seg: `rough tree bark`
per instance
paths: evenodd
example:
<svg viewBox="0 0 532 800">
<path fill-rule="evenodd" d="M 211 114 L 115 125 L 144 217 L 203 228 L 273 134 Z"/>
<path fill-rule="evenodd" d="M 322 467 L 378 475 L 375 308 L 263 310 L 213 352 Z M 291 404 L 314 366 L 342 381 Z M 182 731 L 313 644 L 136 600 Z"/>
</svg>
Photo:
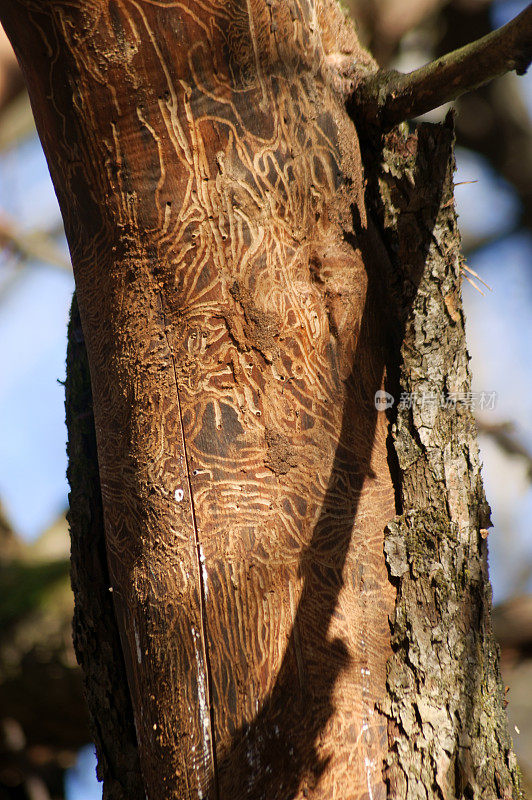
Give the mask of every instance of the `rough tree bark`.
<svg viewBox="0 0 532 800">
<path fill-rule="evenodd" d="M 452 130 L 448 127 L 360 139 L 345 106 L 354 86 L 377 70 L 335 3 L 325 0 L 169 1 L 162 0 L 4 0 L 0 14 L 24 69 L 38 127 L 61 206 L 75 274 L 81 324 L 75 306 L 71 322 L 67 403 L 70 443 L 71 512 L 77 651 L 83 666 L 106 798 L 231 798 L 346 798 L 517 797 L 517 777 L 504 717 L 496 654 L 490 630 L 484 530 L 487 523 L 471 419 L 467 409 L 429 405 L 391 418 L 374 407 L 376 391 L 463 391 L 469 381 L 459 294 L 460 261 L 452 198 Z M 91 373 L 83 368 L 84 339 Z"/>
</svg>

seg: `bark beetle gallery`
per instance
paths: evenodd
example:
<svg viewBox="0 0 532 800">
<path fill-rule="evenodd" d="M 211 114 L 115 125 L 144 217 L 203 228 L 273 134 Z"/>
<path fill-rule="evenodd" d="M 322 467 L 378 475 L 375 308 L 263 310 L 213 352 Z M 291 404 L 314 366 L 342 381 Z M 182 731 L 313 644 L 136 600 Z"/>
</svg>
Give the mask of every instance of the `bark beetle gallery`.
<svg viewBox="0 0 532 800">
<path fill-rule="evenodd" d="M 453 332 L 446 340 L 457 380 L 468 383 L 458 291 L 459 263 L 452 197 L 451 132 L 383 135 L 385 125 L 369 88 L 377 70 L 337 5 L 329 0 L 47 0 L 3 0 L 0 15 L 24 68 L 39 132 L 60 203 L 73 262 L 81 329 L 74 309 L 69 361 L 69 413 L 77 649 L 85 671 L 106 797 L 251 799 L 356 798 L 414 797 L 415 780 L 449 798 L 475 786 L 487 748 L 466 757 L 458 744 L 466 721 L 453 711 L 456 692 L 445 677 L 456 672 L 456 661 L 442 654 L 432 694 L 407 726 L 409 691 L 394 700 L 390 627 L 405 572 L 399 562 L 414 539 L 391 526 L 385 559 L 384 531 L 396 513 L 416 505 L 390 471 L 409 467 L 390 457 L 389 420 L 374 408 L 375 392 L 400 380 L 398 347 L 408 332 L 407 318 L 429 259 L 435 315 L 452 314 Z M 484 610 L 485 555 L 478 540 L 480 487 L 473 433 L 463 433 L 472 453 L 461 477 L 429 462 L 436 450 L 420 439 L 418 461 L 439 484 L 426 508 L 444 509 L 426 539 L 443 529 L 452 572 L 457 548 L 466 546 L 473 578 L 460 603 Z M 88 357 L 94 413 L 99 468 L 91 488 L 74 463 L 89 453 L 78 422 L 74 352 L 82 359 L 81 327 Z M 481 777 L 490 791 L 496 775 L 505 798 L 513 789 L 515 772 L 504 726 L 495 710 L 484 727 L 497 752 Z M 368 125 L 365 155 L 365 169 L 355 123 L 357 86 Z M 474 664 L 484 663 L 491 634 L 475 623 Z M 105 549 L 96 542 L 100 488 L 105 528 Z M 459 604 L 450 623 L 430 589 L 436 616 L 452 626 L 464 610 Z M 435 728 L 431 752 L 414 744 L 427 740 L 426 724 Z M 482 685 L 499 685 L 495 666 L 488 667 Z M 387 163 L 389 195 L 378 178 Z M 417 756 L 400 750 L 408 737 Z"/>
</svg>

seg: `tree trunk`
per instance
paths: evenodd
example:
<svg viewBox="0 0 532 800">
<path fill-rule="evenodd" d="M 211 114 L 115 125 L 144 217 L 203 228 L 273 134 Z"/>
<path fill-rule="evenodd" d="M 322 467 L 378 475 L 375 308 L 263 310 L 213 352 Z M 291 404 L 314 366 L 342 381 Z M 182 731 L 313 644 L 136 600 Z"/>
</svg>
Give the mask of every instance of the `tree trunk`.
<svg viewBox="0 0 532 800">
<path fill-rule="evenodd" d="M 447 128 L 363 143 L 345 109 L 343 64 L 363 74 L 375 68 L 336 5 L 328 1 L 230 3 L 4 0 L 1 16 L 25 71 L 38 128 L 61 206 L 74 267 L 81 323 L 90 366 L 99 471 L 95 474 L 88 407 L 88 386 L 76 379 L 76 314 L 72 321 L 68 410 L 70 435 L 74 585 L 78 602 L 76 642 L 86 679 L 107 798 L 208 798 L 212 800 L 315 798 L 511 797 L 516 784 L 489 621 L 482 493 L 470 414 L 462 408 L 399 411 L 391 438 L 386 412 L 375 408 L 376 391 L 463 391 L 468 383 L 460 303 L 458 239 L 452 206 L 451 131 Z M 98 515 L 100 487 L 106 544 Z"/>
</svg>

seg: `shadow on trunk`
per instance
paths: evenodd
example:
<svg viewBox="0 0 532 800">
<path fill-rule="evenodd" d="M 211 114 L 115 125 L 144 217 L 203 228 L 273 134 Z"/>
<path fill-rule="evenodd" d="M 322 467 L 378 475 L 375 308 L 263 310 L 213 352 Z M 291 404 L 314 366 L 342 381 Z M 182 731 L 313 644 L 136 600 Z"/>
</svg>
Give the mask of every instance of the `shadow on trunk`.
<svg viewBox="0 0 532 800">
<path fill-rule="evenodd" d="M 377 419 L 374 396 L 381 387 L 386 368 L 390 388 L 397 388 L 399 350 L 407 314 L 422 275 L 441 198 L 447 167 L 447 162 L 435 165 L 428 194 L 412 193 L 425 199 L 423 232 L 408 211 L 398 225 L 399 235 L 415 235 L 416 258 L 406 275 L 393 274 L 394 266 L 385 268 L 376 250 L 377 237 L 372 225 L 365 230 L 355 223 L 356 244 L 361 250 L 368 273 L 368 290 L 352 370 L 347 382 L 349 399 L 344 410 L 340 437 L 320 517 L 314 529 L 310 545 L 301 557 L 300 568 L 304 582 L 293 627 L 275 686 L 252 721 L 240 728 L 234 737 L 229 752 L 218 756 L 217 770 L 218 786 L 211 786 L 208 797 L 288 800 L 315 788 L 328 764 L 318 751 L 320 736 L 334 713 L 333 694 L 338 677 L 351 661 L 352 655 L 343 641 L 330 636 L 329 631 L 344 581 L 343 572 L 358 511 L 360 495 L 369 467 Z M 349 512 L 337 521 L 331 536 L 331 510 L 338 506 L 338 493 L 348 498 Z M 415 165 L 413 185 L 426 180 L 427 157 L 420 142 L 418 157 L 425 163 Z M 379 161 L 373 155 L 366 174 L 376 180 Z M 303 665 L 298 664 L 299 642 L 306 642 L 307 659 Z M 377 354 L 375 363 L 369 364 L 368 352 Z M 364 564 L 360 563 L 359 574 L 363 585 Z M 394 180 L 395 190 L 401 191 L 400 180 Z M 355 430 L 362 430 L 364 435 L 352 437 Z M 353 449 L 344 444 L 354 441 Z M 411 302 L 404 305 L 405 294 Z M 409 284 L 405 293 L 404 281 Z"/>
</svg>

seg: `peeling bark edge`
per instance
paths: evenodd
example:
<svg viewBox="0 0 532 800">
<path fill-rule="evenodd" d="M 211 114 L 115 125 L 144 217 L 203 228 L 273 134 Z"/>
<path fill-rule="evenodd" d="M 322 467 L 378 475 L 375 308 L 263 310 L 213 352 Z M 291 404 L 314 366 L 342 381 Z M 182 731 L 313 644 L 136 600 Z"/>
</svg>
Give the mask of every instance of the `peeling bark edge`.
<svg viewBox="0 0 532 800">
<path fill-rule="evenodd" d="M 68 436 L 68 465 L 67 476 L 70 486 L 68 519 L 71 539 L 71 580 L 75 601 L 73 636 L 75 652 L 84 676 L 84 686 L 98 761 L 97 776 L 103 783 L 103 800 L 144 800 L 145 796 L 139 763 L 133 715 L 107 569 L 103 517 L 89 368 L 77 303 L 74 294 L 68 330 L 67 367 L 65 402 Z"/>
<path fill-rule="evenodd" d="M 389 754 L 385 775 L 390 799 L 401 800 L 520 798 L 519 772 L 510 739 L 499 670 L 499 654 L 491 626 L 491 589 L 488 578 L 486 530 L 491 523 L 481 479 L 475 422 L 467 403 L 441 402 L 444 397 L 471 392 L 460 289 L 461 279 L 460 241 L 453 201 L 454 141 L 452 119 L 443 126 L 422 125 L 408 138 L 398 128 L 384 139 L 380 169 L 370 172 L 369 194 L 391 259 L 390 301 L 395 311 L 395 338 L 399 370 L 390 369 L 389 392 L 407 402 L 395 404 L 391 422 L 391 449 L 395 463 L 400 514 L 386 529 L 384 549 L 390 578 L 397 587 L 396 613 L 390 623 L 393 654 L 387 669 L 388 699 L 381 709 L 389 718 Z"/>
</svg>

